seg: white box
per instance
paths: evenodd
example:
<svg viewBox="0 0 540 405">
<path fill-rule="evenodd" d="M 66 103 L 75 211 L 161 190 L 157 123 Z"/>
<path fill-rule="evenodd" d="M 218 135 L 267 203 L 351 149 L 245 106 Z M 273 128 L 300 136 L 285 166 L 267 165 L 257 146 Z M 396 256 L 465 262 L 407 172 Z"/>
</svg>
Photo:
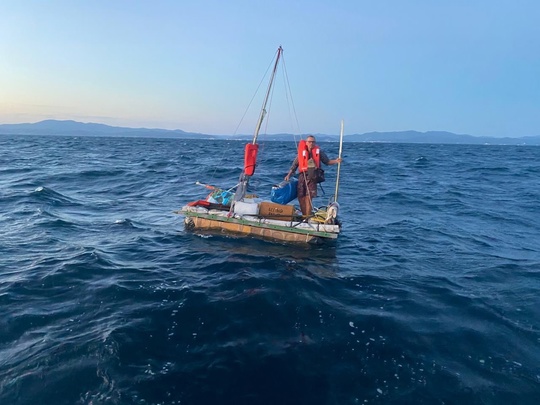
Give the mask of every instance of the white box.
<svg viewBox="0 0 540 405">
<path fill-rule="evenodd" d="M 254 216 L 258 215 L 259 209 L 259 204 L 255 202 L 248 202 L 238 201 L 234 203 L 234 207 L 233 212 L 240 215 L 250 215 Z"/>
</svg>

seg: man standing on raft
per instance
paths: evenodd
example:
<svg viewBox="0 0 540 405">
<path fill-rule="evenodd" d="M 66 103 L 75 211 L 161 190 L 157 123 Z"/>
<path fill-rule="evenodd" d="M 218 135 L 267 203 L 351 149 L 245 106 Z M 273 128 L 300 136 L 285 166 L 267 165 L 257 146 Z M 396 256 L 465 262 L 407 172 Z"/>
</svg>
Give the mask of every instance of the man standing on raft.
<svg viewBox="0 0 540 405">
<path fill-rule="evenodd" d="M 321 162 L 327 165 L 334 165 L 342 162 L 341 158 L 330 160 L 324 151 L 321 150 L 319 146 L 315 144 L 315 136 L 309 135 L 305 141 L 301 140 L 298 147 L 298 153 L 288 173 L 285 177 L 286 182 L 295 172 L 298 167 L 299 173 L 297 189 L 297 193 L 301 211 L 304 216 L 310 216 L 312 213 L 312 199 L 317 196 L 317 183 L 320 182 L 317 178 L 317 173 L 320 166 Z"/>
</svg>

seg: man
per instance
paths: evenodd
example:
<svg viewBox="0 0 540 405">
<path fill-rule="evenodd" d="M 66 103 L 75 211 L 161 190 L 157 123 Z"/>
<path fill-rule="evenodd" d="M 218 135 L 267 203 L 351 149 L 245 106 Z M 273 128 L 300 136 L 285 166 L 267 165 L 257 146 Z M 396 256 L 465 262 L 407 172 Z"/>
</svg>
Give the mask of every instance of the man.
<svg viewBox="0 0 540 405">
<path fill-rule="evenodd" d="M 327 165 L 332 165 L 343 162 L 341 158 L 330 160 L 315 142 L 315 136 L 309 135 L 305 141 L 300 141 L 298 152 L 287 175 L 285 177 L 286 182 L 299 168 L 299 175 L 297 189 L 298 199 L 303 216 L 308 216 L 312 215 L 312 199 L 317 196 L 317 192 L 316 169 L 320 167 L 321 162 Z"/>
</svg>

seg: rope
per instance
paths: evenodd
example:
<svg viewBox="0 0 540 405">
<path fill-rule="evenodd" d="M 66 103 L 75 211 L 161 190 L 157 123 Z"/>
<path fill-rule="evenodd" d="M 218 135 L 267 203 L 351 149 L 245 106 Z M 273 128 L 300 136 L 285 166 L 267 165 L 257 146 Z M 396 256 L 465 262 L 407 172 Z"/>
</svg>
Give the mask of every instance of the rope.
<svg viewBox="0 0 540 405">
<path fill-rule="evenodd" d="M 269 72 L 272 67 L 275 60 L 275 55 L 270 61 L 266 71 L 262 77 L 245 111 L 235 129 L 233 133 L 233 137 L 237 135 L 238 131 L 244 120 L 263 84 Z M 225 159 L 231 156 L 237 156 L 237 153 L 231 153 L 231 145 L 232 144 L 228 143 L 226 148 L 222 149 L 221 156 L 210 177 L 211 182 L 214 182 L 218 169 L 224 167 L 223 163 Z M 237 184 L 228 190 L 234 189 L 239 184 Z M 242 160 L 242 169 L 244 164 Z"/>
<path fill-rule="evenodd" d="M 293 134 L 293 139 L 295 146 L 295 150 L 297 150 L 301 132 L 290 84 L 284 56 L 284 51 L 281 55 L 280 66 L 285 94 L 289 119 Z M 269 74 L 272 69 L 276 56 L 274 55 L 270 61 L 267 68 L 258 85 L 250 101 L 234 131 L 233 136 L 236 136 L 248 113 L 254 103 L 256 97 L 259 93 Z M 228 143 L 226 148 L 222 148 L 220 157 L 218 163 L 214 168 L 209 180 L 213 184 L 216 180 L 217 171 L 223 168 L 225 160 L 230 160 L 232 146 L 237 146 L 232 143 Z M 264 126 L 263 135 L 267 133 L 270 119 L 270 115 L 272 108 L 274 93 L 277 87 L 273 86 L 266 112 L 266 121 Z M 264 155 L 264 143 L 259 142 L 258 164 L 265 162 L 269 157 Z M 257 181 L 252 181 L 251 186 L 257 189 Z M 309 192 L 308 197 L 312 206 L 313 202 Z M 238 184 L 235 185 L 226 191 L 234 189 Z M 238 156 L 236 153 L 231 154 Z M 223 186 L 223 190 L 227 189 Z"/>
<path fill-rule="evenodd" d="M 313 221 L 319 223 L 325 223 L 327 216 L 327 212 L 326 207 L 320 207 L 322 208 L 318 208 L 311 219 Z"/>
</svg>

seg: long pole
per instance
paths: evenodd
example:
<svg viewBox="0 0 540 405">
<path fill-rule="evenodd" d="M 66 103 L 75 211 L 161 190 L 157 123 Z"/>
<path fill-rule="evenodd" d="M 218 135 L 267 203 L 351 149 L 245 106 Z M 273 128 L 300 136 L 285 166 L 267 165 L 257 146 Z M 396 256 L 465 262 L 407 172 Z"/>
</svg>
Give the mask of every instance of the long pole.
<svg viewBox="0 0 540 405">
<path fill-rule="evenodd" d="M 283 50 L 281 46 L 278 47 L 276 59 L 274 65 L 270 79 L 267 90 L 261 110 L 259 118 L 255 129 L 252 144 L 256 144 L 260 129 L 262 125 L 264 118 L 266 114 L 266 108 L 276 74 L 279 61 L 282 54 Z"/>
<path fill-rule="evenodd" d="M 266 93 L 257 124 L 255 128 L 252 144 L 256 146 L 259 132 L 266 114 L 266 108 L 271 92 L 279 61 L 282 54 L 283 50 L 281 46 L 278 47 L 276 58 Z M 239 201 L 245 196 L 249 181 L 250 176 L 245 174 L 245 166 L 244 169 L 240 175 L 239 182 L 235 192 L 234 201 Z M 255 156 L 257 152 L 257 146 L 255 149 Z M 231 204 L 231 210 L 233 207 Z"/>
<path fill-rule="evenodd" d="M 340 171 L 341 163 L 338 163 L 338 165 L 336 177 L 336 185 L 334 198 L 334 202 L 337 202 L 338 198 Z M 340 142 L 338 158 L 341 159 L 342 155 L 343 136 L 344 128 L 344 122 L 342 119 L 341 121 L 340 138 Z"/>
</svg>

